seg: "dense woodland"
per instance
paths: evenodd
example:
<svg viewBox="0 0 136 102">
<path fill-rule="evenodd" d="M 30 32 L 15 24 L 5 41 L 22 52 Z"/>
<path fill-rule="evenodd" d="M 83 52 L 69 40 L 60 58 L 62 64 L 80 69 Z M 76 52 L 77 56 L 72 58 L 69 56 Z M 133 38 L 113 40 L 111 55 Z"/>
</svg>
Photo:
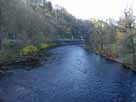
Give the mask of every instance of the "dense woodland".
<svg viewBox="0 0 136 102">
<path fill-rule="evenodd" d="M 90 35 L 89 43 L 88 44 L 89 48 L 95 52 L 104 56 L 110 59 L 117 61 L 121 63 L 127 67 L 130 67 L 135 70 L 136 68 L 136 24 L 135 20 L 136 20 L 134 15 L 133 14 L 133 10 L 130 8 L 126 9 L 125 8 L 124 12 L 120 18 L 119 21 L 114 21 L 113 19 L 109 19 L 106 21 L 92 19 L 91 21 L 94 25 L 94 27 L 93 31 Z"/>
<path fill-rule="evenodd" d="M 38 51 L 40 49 L 47 48 L 45 47 L 51 46 L 48 44 L 50 44 L 57 39 L 79 39 L 85 37 L 85 35 L 90 34 L 90 30 L 91 26 L 90 22 L 77 19 L 65 10 L 66 9 L 59 6 L 57 6 L 53 7 L 51 2 L 47 2 L 46 0 L 0 0 L 0 60 L 3 61 L 11 60 L 15 60 L 24 54 L 23 55 L 31 54 Z"/>
<path fill-rule="evenodd" d="M 124 10 L 124 14 L 121 16 L 119 21 L 114 21 L 113 19 L 109 19 L 106 21 L 94 19 L 86 20 L 81 20 L 76 18 L 69 13 L 67 11 L 65 8 L 58 6 L 53 7 L 51 2 L 44 0 L 0 0 L 0 62 L 12 60 L 17 60 L 15 59 L 22 57 L 20 56 L 32 55 L 33 53 L 37 53 L 40 49 L 45 49 L 49 46 L 53 45 L 53 41 L 60 39 L 79 39 L 83 38 L 88 48 L 97 53 L 105 56 L 109 58 L 114 59 L 122 63 L 122 61 L 125 65 L 136 69 L 136 31 L 135 18 L 133 14 L 133 9 L 128 9 Z"/>
</svg>

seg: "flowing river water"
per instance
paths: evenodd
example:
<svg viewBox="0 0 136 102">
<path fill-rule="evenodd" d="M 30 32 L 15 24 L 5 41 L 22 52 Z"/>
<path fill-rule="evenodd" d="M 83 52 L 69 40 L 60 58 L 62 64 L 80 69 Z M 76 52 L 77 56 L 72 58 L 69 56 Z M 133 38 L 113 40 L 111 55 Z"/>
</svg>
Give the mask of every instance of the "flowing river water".
<svg viewBox="0 0 136 102">
<path fill-rule="evenodd" d="M 98 55 L 88 52 L 83 48 L 78 46 L 65 46 L 56 48 L 50 50 L 53 54 L 52 58 L 44 62 L 41 66 L 37 66 L 37 68 L 28 71 L 28 70 L 23 69 L 23 66 L 19 66 L 18 68 L 13 71 L 10 71 L 4 74 L 0 74 L 0 102 L 136 102 L 136 74 L 129 70 L 123 68 L 120 64 L 107 60 L 103 58 Z"/>
</svg>

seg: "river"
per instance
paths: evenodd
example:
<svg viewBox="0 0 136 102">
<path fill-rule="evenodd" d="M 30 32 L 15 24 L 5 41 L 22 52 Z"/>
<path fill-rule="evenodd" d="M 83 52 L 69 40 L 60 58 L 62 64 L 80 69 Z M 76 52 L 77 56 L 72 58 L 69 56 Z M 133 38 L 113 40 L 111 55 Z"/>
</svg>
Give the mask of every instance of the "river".
<svg viewBox="0 0 136 102">
<path fill-rule="evenodd" d="M 20 66 L 13 71 L 10 71 L 4 74 L 0 75 L 0 102 L 136 102 L 136 74 L 135 74 L 131 71 L 124 68 L 119 64 L 105 59 L 101 57 L 98 55 L 91 53 L 87 51 L 83 48 L 79 46 L 73 46 L 66 46 L 55 48 L 50 50 L 53 54 L 52 58 L 46 61 L 40 66 L 31 70 L 27 70 L 23 69 L 23 66 Z"/>
</svg>

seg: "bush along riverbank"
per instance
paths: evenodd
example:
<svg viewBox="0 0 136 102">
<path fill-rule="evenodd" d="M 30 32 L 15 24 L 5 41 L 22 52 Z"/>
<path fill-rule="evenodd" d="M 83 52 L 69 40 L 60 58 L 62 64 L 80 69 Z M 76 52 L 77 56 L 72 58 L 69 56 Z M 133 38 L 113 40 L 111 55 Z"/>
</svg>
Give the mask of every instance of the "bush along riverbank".
<svg viewBox="0 0 136 102">
<path fill-rule="evenodd" d="M 50 57 L 51 54 L 50 53 L 48 50 L 57 46 L 58 46 L 57 44 L 53 43 L 45 44 L 47 43 L 42 43 L 37 46 L 33 45 L 28 45 L 21 48 L 19 49 L 21 50 L 13 51 L 1 51 L 0 54 L 0 70 L 8 70 L 8 67 L 12 65 L 24 65 L 28 66 L 30 65 L 34 66 L 41 63 L 41 59 L 42 61 L 44 57 L 45 60 L 45 58 Z"/>
</svg>

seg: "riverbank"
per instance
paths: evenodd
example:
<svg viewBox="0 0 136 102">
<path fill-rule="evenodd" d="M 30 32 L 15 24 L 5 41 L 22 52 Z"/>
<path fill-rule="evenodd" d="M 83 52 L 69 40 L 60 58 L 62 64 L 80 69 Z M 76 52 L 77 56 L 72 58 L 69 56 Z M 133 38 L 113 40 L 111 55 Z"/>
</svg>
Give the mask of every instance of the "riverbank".
<svg viewBox="0 0 136 102">
<path fill-rule="evenodd" d="M 53 43 L 55 44 L 50 44 L 50 46 L 49 46 L 45 49 L 43 49 L 34 54 L 25 56 L 20 56 L 20 55 L 17 57 L 13 59 L 15 60 L 8 60 L 1 62 L 0 63 L 0 72 L 3 72 L 1 73 L 8 71 L 8 70 L 12 70 L 11 67 L 12 65 L 16 65 L 19 66 L 17 65 L 25 66 L 34 67 L 41 64 L 43 61 L 47 60 L 53 55 L 49 50 L 53 49 L 60 46 L 64 46 L 64 45 Z M 66 43 L 65 47 L 67 45 Z"/>
<path fill-rule="evenodd" d="M 48 50 L 44 50 L 44 51 L 38 53 L 32 56 L 27 56 L 19 57 L 18 59 L 14 60 L 7 61 L 0 63 L 0 72 L 4 73 L 5 72 L 9 70 L 12 70 L 12 67 L 10 66 L 14 66 L 12 65 L 17 66 L 25 66 L 23 67 L 28 66 L 29 66 L 33 67 L 41 64 L 42 60 L 47 60 L 51 55 L 50 51 L 49 53 Z"/>
<path fill-rule="evenodd" d="M 0 62 L 0 72 L 2 72 L 2 73 L 8 70 L 10 70 L 10 66 L 15 65 L 31 66 L 35 66 L 40 64 L 42 61 L 42 60 L 46 60 L 52 55 L 49 51 L 49 50 L 59 46 L 58 44 L 50 44 L 50 46 L 49 46 L 45 49 L 40 50 L 36 53 L 24 56 L 19 55 L 15 55 L 17 56 L 13 59 L 7 59 Z"/>
<path fill-rule="evenodd" d="M 122 62 L 124 61 L 120 59 L 122 58 L 117 57 L 107 56 L 106 54 L 98 53 L 94 51 L 90 50 L 90 48 L 89 47 L 85 47 L 88 51 L 92 51 L 91 52 L 101 56 L 107 59 L 108 60 L 110 60 L 117 63 L 121 64 L 123 67 L 124 68 L 130 69 L 131 70 L 135 72 L 136 72 L 136 68 L 132 65 L 128 63 Z"/>
<path fill-rule="evenodd" d="M 103 57 L 104 57 L 109 60 L 116 62 L 120 64 L 125 68 L 130 69 L 135 72 L 136 72 L 136 70 L 134 66 L 128 63 L 123 62 L 120 58 L 109 57 L 105 55 L 100 55 Z"/>
</svg>

